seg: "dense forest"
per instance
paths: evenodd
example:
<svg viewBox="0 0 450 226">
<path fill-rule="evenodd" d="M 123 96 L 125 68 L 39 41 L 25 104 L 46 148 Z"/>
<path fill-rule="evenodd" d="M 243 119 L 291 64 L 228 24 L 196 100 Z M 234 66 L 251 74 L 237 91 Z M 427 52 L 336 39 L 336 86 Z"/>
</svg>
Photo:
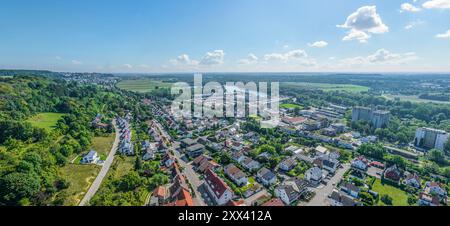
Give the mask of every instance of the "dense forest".
<svg viewBox="0 0 450 226">
<path fill-rule="evenodd" d="M 63 201 L 55 198 L 55 194 L 69 186 L 67 182 L 60 175 L 58 169 L 68 163 L 68 157 L 75 153 L 81 153 L 88 148 L 96 131 L 90 127 L 91 120 L 100 112 L 112 118 L 112 112 L 122 112 L 127 102 L 121 95 L 117 95 L 111 92 L 107 92 L 96 86 L 82 86 L 39 73 L 37 76 L 30 72 L 25 75 L 15 74 L 11 77 L 0 77 L 0 205 L 59 205 Z M 61 113 L 63 115 L 52 129 L 35 128 L 27 119 L 41 112 Z"/>
</svg>

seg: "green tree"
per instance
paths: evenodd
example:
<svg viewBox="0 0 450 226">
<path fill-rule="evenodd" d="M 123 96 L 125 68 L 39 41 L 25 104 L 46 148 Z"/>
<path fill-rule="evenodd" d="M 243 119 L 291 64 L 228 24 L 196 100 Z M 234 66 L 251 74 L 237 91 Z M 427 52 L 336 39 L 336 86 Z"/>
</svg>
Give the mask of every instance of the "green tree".
<svg viewBox="0 0 450 226">
<path fill-rule="evenodd" d="M 141 185 L 142 185 L 142 180 L 138 173 L 134 171 L 132 171 L 122 177 L 119 183 L 119 189 L 123 191 L 130 191 L 135 189 Z"/>
<path fill-rule="evenodd" d="M 381 144 L 375 144 L 367 143 L 369 144 L 364 144 L 360 146 L 357 150 L 357 152 L 363 155 L 374 158 L 382 160 L 387 153 L 387 152 Z"/>
<path fill-rule="evenodd" d="M 380 200 L 387 205 L 392 205 L 393 203 L 393 198 L 386 194 L 382 195 Z"/>
<path fill-rule="evenodd" d="M 0 192 L 2 201 L 8 204 L 17 205 L 19 201 L 23 198 L 31 198 L 39 192 L 40 188 L 40 180 L 38 176 L 34 173 L 26 173 L 14 172 L 7 175 L 0 179 Z"/>
<path fill-rule="evenodd" d="M 138 171 L 142 169 L 142 161 L 140 157 L 138 156 L 136 156 L 134 167 L 136 171 L 137 170 Z"/>
<path fill-rule="evenodd" d="M 445 158 L 444 152 L 436 149 L 433 149 L 428 152 L 427 156 L 430 160 L 435 162 L 439 164 L 447 164 L 447 160 Z"/>
<path fill-rule="evenodd" d="M 450 140 L 449 138 L 445 144 L 444 149 L 444 150 L 447 155 L 450 155 Z"/>
<path fill-rule="evenodd" d="M 417 198 L 413 197 L 415 196 L 410 195 L 410 197 L 409 195 L 407 201 L 410 206 L 415 205 L 417 202 Z"/>
</svg>

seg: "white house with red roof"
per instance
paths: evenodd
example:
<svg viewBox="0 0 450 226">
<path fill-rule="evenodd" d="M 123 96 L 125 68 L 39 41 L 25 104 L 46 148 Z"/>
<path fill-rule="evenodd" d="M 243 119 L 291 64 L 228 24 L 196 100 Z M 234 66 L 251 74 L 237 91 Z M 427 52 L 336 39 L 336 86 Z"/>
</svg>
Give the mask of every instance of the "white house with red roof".
<svg viewBox="0 0 450 226">
<path fill-rule="evenodd" d="M 208 192 L 217 205 L 224 205 L 228 203 L 233 197 L 233 193 L 232 191 L 227 184 L 220 179 L 214 172 L 209 169 L 205 172 L 205 187 L 207 188 Z"/>
</svg>

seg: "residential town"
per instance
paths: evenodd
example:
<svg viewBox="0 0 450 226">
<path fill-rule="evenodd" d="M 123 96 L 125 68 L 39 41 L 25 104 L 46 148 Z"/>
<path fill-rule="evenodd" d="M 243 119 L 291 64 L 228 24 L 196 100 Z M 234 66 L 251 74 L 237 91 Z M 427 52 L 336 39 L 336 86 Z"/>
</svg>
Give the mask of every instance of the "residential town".
<svg viewBox="0 0 450 226">
<path fill-rule="evenodd" d="M 296 143 L 292 137 L 276 150 L 267 146 L 266 135 L 250 129 L 245 120 L 209 119 L 176 119 L 167 114 L 168 108 L 161 107 L 155 112 L 168 123 L 170 128 L 177 128 L 181 134 L 176 138 L 170 137 L 163 126 L 156 121 L 152 121 L 149 131 L 155 142 L 144 141 L 144 160 L 153 159 L 156 152 L 163 156 L 161 164 L 171 176 L 171 183 L 156 188 L 148 205 L 160 205 L 164 206 L 177 205 L 275 206 L 298 206 L 314 205 L 347 206 L 375 205 L 376 201 L 381 199 L 386 204 L 392 203 L 392 198 L 388 195 L 377 192 L 376 186 L 383 184 L 407 190 L 412 204 L 432 206 L 446 205 L 448 196 L 444 184 L 432 180 L 428 181 L 420 178 L 416 173 L 403 170 L 399 166 L 385 163 L 357 152 L 358 148 L 366 144 L 375 144 L 378 140 L 377 136 L 363 136 L 347 126 L 344 121 L 344 115 L 348 110 L 352 111 L 352 121 L 365 120 L 380 128 L 388 126 L 390 112 L 359 107 L 351 108 L 331 104 L 326 108 L 302 110 L 297 117 L 292 109 L 283 109 L 282 124 L 276 129 L 278 133 L 315 141 L 317 145 L 312 147 Z M 415 139 L 405 150 L 386 144 L 383 148 L 390 153 L 402 155 L 405 151 L 404 157 L 413 159 L 422 154 L 423 147 L 442 149 L 442 139 L 448 139 L 448 133 L 426 128 L 419 128 Z M 276 154 L 279 161 L 273 161 Z"/>
</svg>

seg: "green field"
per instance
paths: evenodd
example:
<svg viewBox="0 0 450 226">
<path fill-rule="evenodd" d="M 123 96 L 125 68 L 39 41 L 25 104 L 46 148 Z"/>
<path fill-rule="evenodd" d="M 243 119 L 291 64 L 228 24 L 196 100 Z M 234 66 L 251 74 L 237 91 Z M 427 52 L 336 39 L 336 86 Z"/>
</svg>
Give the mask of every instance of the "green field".
<svg viewBox="0 0 450 226">
<path fill-rule="evenodd" d="M 386 194 L 386 195 L 390 196 L 393 200 L 393 206 L 408 206 L 408 201 L 407 203 L 408 196 L 406 192 L 400 189 L 387 184 L 382 184 L 381 180 L 377 178 L 373 185 L 372 190 L 373 190 L 378 193 L 380 197 Z M 377 203 L 380 205 L 385 205 L 381 200 Z"/>
<path fill-rule="evenodd" d="M 98 155 L 102 157 L 106 157 L 110 151 L 115 139 L 115 135 L 114 133 L 110 135 L 105 137 L 94 137 L 92 141 L 92 146 L 91 148 L 96 151 L 97 151 Z"/>
<path fill-rule="evenodd" d="M 280 108 L 291 109 L 297 108 L 302 109 L 303 109 L 303 106 L 295 104 L 280 104 Z"/>
<path fill-rule="evenodd" d="M 77 205 L 81 200 L 93 181 L 94 181 L 102 166 L 92 165 L 82 165 L 78 164 L 82 157 L 83 156 L 78 156 L 74 162 L 74 164 L 69 164 L 65 166 L 60 169 L 60 173 L 62 177 L 69 181 L 70 185 L 66 192 L 67 192 L 68 196 L 65 205 Z M 115 138 L 115 133 L 106 137 L 93 137 L 92 144 L 91 148 L 98 152 L 102 160 L 105 160 L 111 148 Z"/>
<path fill-rule="evenodd" d="M 316 83 L 294 82 L 283 82 L 285 83 L 281 83 L 281 88 L 298 88 L 305 89 L 320 90 L 328 92 L 333 91 L 337 91 L 356 92 L 366 92 L 370 89 L 367 87 L 357 85 L 347 84 L 338 84 Z"/>
<path fill-rule="evenodd" d="M 147 79 L 139 79 L 137 80 L 124 80 L 118 83 L 117 86 L 118 88 L 130 91 L 142 93 L 150 92 L 161 88 L 169 88 L 173 85 L 170 83 L 168 83 L 160 81 Z"/>
<path fill-rule="evenodd" d="M 446 104 L 450 104 L 450 102 L 446 101 L 442 101 L 432 100 L 422 99 L 417 96 L 413 95 L 397 95 L 385 94 L 382 96 L 389 100 L 399 99 L 401 101 L 409 101 L 415 103 L 429 103 Z"/>
<path fill-rule="evenodd" d="M 84 165 L 68 164 L 60 169 L 60 175 L 67 180 L 71 184 L 66 191 L 68 197 L 65 200 L 64 206 L 65 205 L 73 206 L 79 203 L 90 186 L 95 179 L 101 168 L 100 166 L 94 165 Z"/>
<path fill-rule="evenodd" d="M 29 122 L 35 127 L 51 130 L 55 127 L 57 123 L 64 115 L 65 114 L 59 113 L 40 113 L 27 120 L 27 122 Z"/>
</svg>

